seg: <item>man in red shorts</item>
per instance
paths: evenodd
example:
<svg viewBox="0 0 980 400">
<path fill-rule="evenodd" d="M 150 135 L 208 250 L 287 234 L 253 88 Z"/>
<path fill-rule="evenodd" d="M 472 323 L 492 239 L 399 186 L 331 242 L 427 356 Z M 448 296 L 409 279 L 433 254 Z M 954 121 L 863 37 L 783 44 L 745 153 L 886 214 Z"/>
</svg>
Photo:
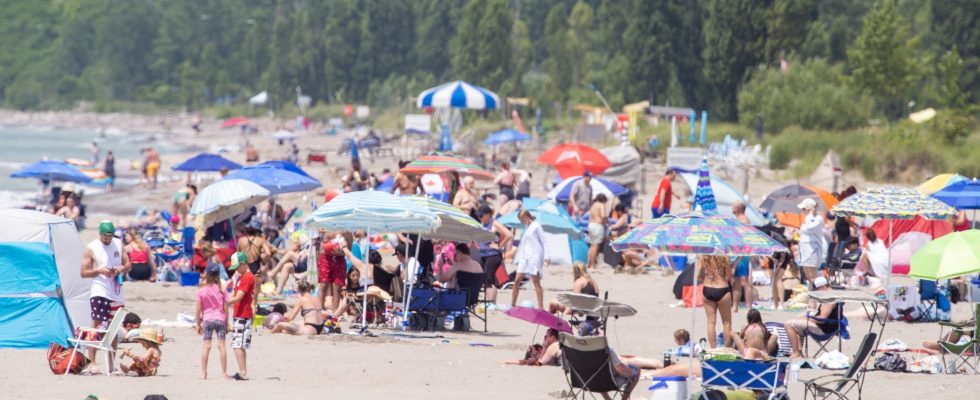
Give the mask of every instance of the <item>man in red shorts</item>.
<svg viewBox="0 0 980 400">
<path fill-rule="evenodd" d="M 328 293 L 331 298 L 331 303 L 329 308 L 329 312 L 335 312 L 339 306 L 342 295 L 341 290 L 345 283 L 346 269 L 346 262 L 344 256 L 343 249 L 346 245 L 345 240 L 341 237 L 333 233 L 325 233 L 321 233 L 322 241 L 321 248 L 317 260 L 318 284 L 319 288 L 318 299 L 320 303 L 325 305 L 326 297 Z"/>
</svg>

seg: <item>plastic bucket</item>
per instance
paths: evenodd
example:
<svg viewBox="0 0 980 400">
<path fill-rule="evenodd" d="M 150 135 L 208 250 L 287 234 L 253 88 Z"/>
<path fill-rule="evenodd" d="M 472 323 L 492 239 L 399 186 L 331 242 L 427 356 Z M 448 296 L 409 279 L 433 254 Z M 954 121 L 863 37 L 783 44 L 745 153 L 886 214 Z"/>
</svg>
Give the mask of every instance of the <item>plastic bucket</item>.
<svg viewBox="0 0 980 400">
<path fill-rule="evenodd" d="M 181 286 L 197 286 L 200 281 L 200 274 L 197 272 L 182 272 L 180 278 L 180 282 Z"/>
<path fill-rule="evenodd" d="M 687 391 L 687 377 L 670 376 L 668 377 L 656 377 L 652 378 L 651 386 L 647 389 L 651 392 L 650 400 L 685 400 L 688 398 Z"/>
</svg>

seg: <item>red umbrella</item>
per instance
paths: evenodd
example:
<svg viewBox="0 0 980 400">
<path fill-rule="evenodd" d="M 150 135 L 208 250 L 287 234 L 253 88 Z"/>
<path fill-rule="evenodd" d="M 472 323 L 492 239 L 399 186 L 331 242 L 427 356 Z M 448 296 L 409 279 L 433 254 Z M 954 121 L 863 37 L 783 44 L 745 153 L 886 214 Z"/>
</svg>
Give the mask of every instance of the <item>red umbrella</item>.
<svg viewBox="0 0 980 400">
<path fill-rule="evenodd" d="M 249 121 L 246 117 L 242 116 L 230 118 L 222 122 L 221 128 L 228 128 L 243 125 L 248 125 Z"/>
<path fill-rule="evenodd" d="M 556 168 L 559 174 L 563 179 L 574 176 L 582 176 L 586 171 L 596 175 L 600 174 L 610 167 L 611 163 L 601 152 L 594 148 L 586 145 L 578 144 L 560 144 L 546 151 L 539 156 L 538 162 L 550 165 Z"/>
<path fill-rule="evenodd" d="M 505 312 L 506 315 L 529 322 L 549 328 L 554 328 L 561 332 L 572 333 L 570 324 L 560 318 L 541 309 L 515 306 Z"/>
</svg>

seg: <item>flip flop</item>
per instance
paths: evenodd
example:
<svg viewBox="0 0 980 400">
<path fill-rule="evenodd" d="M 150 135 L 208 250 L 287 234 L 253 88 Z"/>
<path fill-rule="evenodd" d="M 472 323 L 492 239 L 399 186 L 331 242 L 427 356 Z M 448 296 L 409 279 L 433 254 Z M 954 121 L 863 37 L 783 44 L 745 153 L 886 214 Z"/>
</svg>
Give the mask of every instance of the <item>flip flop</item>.
<svg viewBox="0 0 980 400">
<path fill-rule="evenodd" d="M 240 373 L 235 373 L 232 377 L 234 380 L 239 381 L 247 381 L 248 379 L 241 376 Z"/>
</svg>

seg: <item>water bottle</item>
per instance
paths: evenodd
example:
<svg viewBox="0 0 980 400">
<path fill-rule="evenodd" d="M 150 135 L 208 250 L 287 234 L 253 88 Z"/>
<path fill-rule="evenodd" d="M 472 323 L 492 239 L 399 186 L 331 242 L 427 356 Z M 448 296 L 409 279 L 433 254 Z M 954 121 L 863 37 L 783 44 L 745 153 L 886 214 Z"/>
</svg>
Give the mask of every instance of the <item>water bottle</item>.
<svg viewBox="0 0 980 400">
<path fill-rule="evenodd" d="M 670 366 L 672 363 L 671 356 L 669 352 L 665 352 L 664 355 L 663 367 L 665 368 Z"/>
</svg>

